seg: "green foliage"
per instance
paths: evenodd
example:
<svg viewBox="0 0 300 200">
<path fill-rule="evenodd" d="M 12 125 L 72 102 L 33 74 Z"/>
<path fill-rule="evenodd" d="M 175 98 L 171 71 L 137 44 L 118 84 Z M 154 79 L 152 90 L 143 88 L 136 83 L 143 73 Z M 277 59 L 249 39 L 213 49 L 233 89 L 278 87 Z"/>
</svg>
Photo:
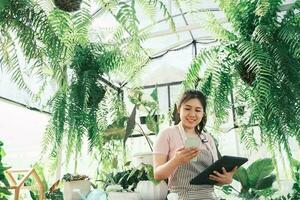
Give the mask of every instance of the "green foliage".
<svg viewBox="0 0 300 200">
<path fill-rule="evenodd" d="M 0 55 L 1 67 L 4 69 L 11 75 L 12 79 L 18 87 L 33 96 L 32 90 L 27 85 L 25 79 L 24 66 L 20 66 L 19 60 L 17 55 L 21 53 L 23 54 L 26 60 L 26 64 L 30 65 L 30 70 L 33 74 L 37 73 L 39 78 L 46 78 L 42 71 L 46 62 L 57 64 L 57 60 L 64 50 L 64 46 L 54 32 L 54 31 L 50 25 L 46 14 L 37 3 L 30 0 L 22 0 L 18 1 L 5 1 L 4 8 L 0 10 Z M 19 47 L 21 51 L 16 52 Z"/>
<path fill-rule="evenodd" d="M 246 169 L 244 167 L 240 167 L 234 175 L 233 178 L 239 182 L 241 183 L 241 190 L 239 196 L 247 199 L 253 199 L 257 198 L 262 195 L 268 196 L 269 195 L 274 193 L 275 191 L 276 190 L 272 189 L 272 185 L 276 178 L 276 176 L 272 173 L 274 169 L 274 166 L 272 162 L 272 159 L 268 158 L 263 158 L 265 159 L 261 159 L 257 160 L 253 163 Z"/>
<path fill-rule="evenodd" d="M 10 168 L 8 167 L 7 167 L 3 164 L 2 159 L 5 155 L 4 149 L 3 148 L 3 144 L 1 140 L 0 143 L 0 199 L 3 200 L 8 200 L 9 195 L 11 195 L 10 191 L 7 188 L 9 185 L 8 181 L 5 176 L 4 171 Z"/>
<path fill-rule="evenodd" d="M 5 7 L 9 2 L 9 0 L 4 0 L 0 2 L 0 11 L 5 8 Z"/>
<path fill-rule="evenodd" d="M 84 180 L 89 180 L 89 177 L 85 175 L 73 175 L 69 173 L 68 173 L 64 175 L 62 179 L 63 180 L 67 182 L 75 181 Z"/>
<path fill-rule="evenodd" d="M 73 152 L 81 153 L 81 147 L 84 137 L 87 136 L 91 149 L 99 142 L 101 131 L 98 123 L 97 114 L 99 107 L 99 105 L 105 94 L 106 89 L 103 86 L 100 81 L 101 76 L 118 66 L 122 59 L 118 48 L 113 46 L 103 45 L 89 44 L 85 46 L 77 45 L 74 50 L 75 54 L 71 63 L 70 68 L 72 71 L 72 76 L 69 85 L 58 90 L 51 102 L 52 108 L 52 117 L 49 122 L 43 141 L 44 151 L 48 148 L 49 144 L 52 144 L 52 156 L 56 156 L 64 138 L 66 138 L 67 143 L 66 148 L 66 154 L 68 160 Z"/>
<path fill-rule="evenodd" d="M 51 192 L 50 191 L 45 193 L 47 194 L 45 195 L 46 199 L 51 200 L 63 200 L 63 194 L 61 190 L 59 189 L 57 189 Z"/>
<path fill-rule="evenodd" d="M 268 0 L 256 0 L 252 1 L 242 0 L 236 1 L 218 0 L 220 7 L 224 12 L 232 26 L 232 30 L 227 30 L 219 24 L 215 24 L 214 16 L 210 16 L 208 27 L 216 36 L 220 43 L 212 48 L 201 50 L 192 64 L 185 82 L 187 88 L 194 87 L 199 79 L 198 88 L 205 92 L 211 102 L 209 108 L 216 120 L 216 127 L 227 119 L 227 114 L 232 103 L 228 96 L 232 93 L 234 102 L 246 107 L 248 111 L 243 116 L 244 120 L 239 120 L 235 126 L 240 128 L 242 138 L 248 148 L 256 149 L 258 142 L 253 135 L 252 126 L 258 123 L 261 130 L 260 139 L 270 147 L 274 144 L 284 146 L 290 161 L 292 157 L 288 142 L 289 138 L 294 137 L 300 144 L 300 127 L 299 123 L 300 105 L 300 94 L 298 88 L 300 88 L 300 64 L 299 1 L 294 2 L 283 16 L 279 9 L 283 2 L 279 0 L 274 1 Z M 207 66 L 203 77 L 199 77 L 199 71 L 203 66 Z M 240 101 L 242 96 L 245 101 Z"/>
<path fill-rule="evenodd" d="M 117 184 L 122 186 L 124 190 L 125 189 L 126 189 L 134 191 L 134 190 L 136 187 L 138 182 L 142 180 L 147 180 L 146 172 L 139 169 L 127 169 L 129 170 L 122 171 L 115 173 L 111 173 L 107 175 L 107 178 L 105 182 L 104 188 L 105 188 L 109 185 L 115 185 Z"/>
<path fill-rule="evenodd" d="M 136 88 L 131 91 L 130 90 L 129 99 L 137 108 L 139 110 L 147 113 L 146 119 L 145 120 L 147 128 L 152 132 L 156 133 L 156 135 L 159 131 L 159 124 L 163 122 L 165 116 L 159 115 L 159 103 L 158 99 L 157 88 L 154 88 L 152 92 L 151 90 L 150 96 L 150 100 L 146 99 L 143 93 L 139 88 Z"/>
<path fill-rule="evenodd" d="M 104 186 L 105 189 L 108 185 L 120 185 L 126 190 L 134 191 L 139 181 L 149 180 L 153 182 L 154 184 L 158 184 L 161 182 L 159 181 L 154 179 L 153 166 L 144 164 L 141 164 L 141 165 L 135 168 L 130 168 L 123 171 L 120 171 L 115 173 L 111 173 L 107 174 Z"/>
</svg>

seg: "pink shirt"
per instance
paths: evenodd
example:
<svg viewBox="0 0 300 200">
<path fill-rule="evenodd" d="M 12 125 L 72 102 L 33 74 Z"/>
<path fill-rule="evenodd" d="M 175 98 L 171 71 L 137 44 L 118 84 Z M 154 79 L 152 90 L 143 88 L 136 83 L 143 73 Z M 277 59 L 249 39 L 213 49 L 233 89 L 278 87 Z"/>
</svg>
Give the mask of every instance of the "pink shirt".
<svg viewBox="0 0 300 200">
<path fill-rule="evenodd" d="M 183 147 L 184 145 L 182 138 L 180 134 L 179 128 L 178 125 L 174 125 L 166 128 L 160 131 L 157 137 L 156 141 L 154 145 L 153 152 L 155 154 L 166 155 L 167 157 L 167 161 L 169 161 L 175 154 L 177 149 Z M 217 157 L 217 153 L 214 141 L 212 137 L 209 134 L 203 133 L 206 139 L 208 140 L 208 144 L 210 145 L 213 155 Z M 171 181 L 171 180 L 175 173 L 177 169 L 175 169 L 169 178 L 169 185 Z"/>
</svg>

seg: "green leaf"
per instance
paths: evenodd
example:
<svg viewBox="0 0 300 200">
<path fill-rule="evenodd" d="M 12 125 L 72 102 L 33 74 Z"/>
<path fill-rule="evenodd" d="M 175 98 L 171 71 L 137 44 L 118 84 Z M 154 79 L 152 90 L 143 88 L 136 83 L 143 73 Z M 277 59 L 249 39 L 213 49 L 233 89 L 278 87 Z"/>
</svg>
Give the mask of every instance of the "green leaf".
<svg viewBox="0 0 300 200">
<path fill-rule="evenodd" d="M 125 147 L 126 140 L 128 139 L 128 138 L 132 133 L 135 127 L 135 123 L 136 113 L 137 106 L 135 105 L 129 118 L 127 122 L 126 132 L 124 138 L 123 143 Z"/>
<path fill-rule="evenodd" d="M 158 91 L 156 86 L 151 93 L 150 95 L 155 102 L 158 102 Z"/>
<path fill-rule="evenodd" d="M 244 167 L 240 166 L 242 167 L 239 167 L 235 174 L 234 173 L 233 179 L 240 182 L 243 188 L 245 188 L 249 189 L 250 185 L 249 184 L 249 180 L 248 176 L 247 171 Z"/>
<path fill-rule="evenodd" d="M 4 9 L 6 5 L 11 1 L 9 0 L 1 0 L 0 3 L 0 11 L 1 13 L 2 9 Z"/>
<path fill-rule="evenodd" d="M 247 172 L 249 180 L 249 185 L 254 188 L 258 183 L 260 181 L 271 174 L 272 173 L 274 169 L 273 162 L 271 158 L 263 158 L 265 159 L 261 159 L 257 160 L 253 163 L 247 168 Z"/>
<path fill-rule="evenodd" d="M 255 187 L 254 188 L 258 190 L 261 190 L 266 189 L 272 187 L 272 185 L 276 179 L 276 175 L 272 174 L 268 176 L 258 180 Z"/>
</svg>

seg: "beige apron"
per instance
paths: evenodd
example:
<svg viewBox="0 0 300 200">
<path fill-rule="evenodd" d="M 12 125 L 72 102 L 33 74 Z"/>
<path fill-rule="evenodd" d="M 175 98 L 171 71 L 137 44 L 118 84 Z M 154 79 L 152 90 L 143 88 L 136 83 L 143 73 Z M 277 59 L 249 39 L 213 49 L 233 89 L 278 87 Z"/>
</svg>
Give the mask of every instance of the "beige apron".
<svg viewBox="0 0 300 200">
<path fill-rule="evenodd" d="M 173 177 L 171 181 L 171 192 L 174 192 L 178 194 L 180 200 L 213 200 L 217 199 L 214 193 L 214 186 L 210 185 L 192 185 L 188 182 L 197 175 L 204 170 L 213 163 L 215 159 L 212 153 L 211 148 L 208 144 L 208 142 L 200 142 L 200 152 L 197 157 L 196 161 L 191 161 L 186 164 L 179 166 Z M 183 128 L 180 124 L 178 126 L 182 141 L 183 145 L 186 138 L 183 138 L 185 134 Z M 203 138 L 194 138 L 196 139 L 203 140 Z"/>
</svg>

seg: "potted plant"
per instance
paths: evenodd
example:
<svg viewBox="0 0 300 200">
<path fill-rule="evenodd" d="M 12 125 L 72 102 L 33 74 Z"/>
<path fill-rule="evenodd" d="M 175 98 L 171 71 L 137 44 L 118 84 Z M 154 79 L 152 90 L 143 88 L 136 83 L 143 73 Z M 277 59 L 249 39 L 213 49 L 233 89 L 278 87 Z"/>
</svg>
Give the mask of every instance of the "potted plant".
<svg viewBox="0 0 300 200">
<path fill-rule="evenodd" d="M 63 191 L 64 200 L 81 200 L 81 195 L 85 197 L 87 196 L 91 189 L 91 182 L 89 181 L 90 179 L 88 176 L 84 175 L 73 175 L 68 173 L 64 175 L 62 179 L 63 180 L 65 181 Z"/>
<path fill-rule="evenodd" d="M 142 164 L 142 170 L 146 172 L 148 180 L 141 180 L 139 181 L 135 190 L 136 191 L 140 193 L 142 199 L 145 200 L 154 200 L 152 199 L 159 200 L 165 200 L 167 196 L 168 191 L 168 187 L 165 181 L 159 181 L 155 179 L 154 178 L 153 166 L 148 164 Z"/>
<path fill-rule="evenodd" d="M 241 184 L 241 188 L 240 191 L 237 190 L 230 185 L 223 186 L 223 192 L 230 195 L 232 191 L 238 192 L 238 197 L 245 199 L 259 199 L 260 196 L 269 196 L 273 195 L 276 191 L 272 186 L 277 177 L 272 173 L 274 170 L 274 166 L 271 158 L 265 158 L 263 159 L 259 159 L 252 163 L 247 169 L 241 166 L 234 175 L 233 178 Z"/>
<path fill-rule="evenodd" d="M 137 167 L 132 167 L 128 169 L 114 173 L 109 173 L 106 178 L 104 188 L 108 194 L 108 199 L 127 199 L 134 200 L 132 199 L 154 200 L 152 199 L 159 200 L 163 200 L 166 198 L 168 190 L 167 184 L 163 181 L 159 181 L 154 179 L 153 170 L 153 166 L 146 164 L 142 164 Z M 125 164 L 126 167 L 130 164 Z"/>
<path fill-rule="evenodd" d="M 111 200 L 117 199 L 130 200 L 141 200 L 140 195 L 138 192 L 134 192 L 134 190 L 140 180 L 147 180 L 146 172 L 142 170 L 137 168 L 132 168 L 114 173 L 108 173 L 104 184 L 104 188 L 108 195 L 108 199 Z M 128 162 L 125 166 L 129 165 Z"/>
<path fill-rule="evenodd" d="M 68 12 L 72 12 L 76 11 L 80 9 L 80 7 L 82 0 L 55 0 L 53 1 L 55 5 L 55 6 L 64 11 Z"/>
</svg>

